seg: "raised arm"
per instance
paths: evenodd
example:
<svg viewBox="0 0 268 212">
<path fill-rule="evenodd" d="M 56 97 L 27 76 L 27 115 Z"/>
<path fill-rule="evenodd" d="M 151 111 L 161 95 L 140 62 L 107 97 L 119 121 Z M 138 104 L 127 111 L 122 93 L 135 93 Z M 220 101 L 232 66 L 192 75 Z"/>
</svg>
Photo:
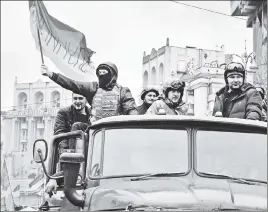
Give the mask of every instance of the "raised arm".
<svg viewBox="0 0 268 212">
<path fill-rule="evenodd" d="M 44 65 L 42 65 L 41 68 L 41 74 L 45 76 L 47 76 L 56 83 L 62 87 L 73 92 L 84 96 L 87 97 L 96 92 L 98 86 L 97 82 L 86 82 L 76 81 L 69 78 L 61 74 L 52 72 Z"/>
</svg>

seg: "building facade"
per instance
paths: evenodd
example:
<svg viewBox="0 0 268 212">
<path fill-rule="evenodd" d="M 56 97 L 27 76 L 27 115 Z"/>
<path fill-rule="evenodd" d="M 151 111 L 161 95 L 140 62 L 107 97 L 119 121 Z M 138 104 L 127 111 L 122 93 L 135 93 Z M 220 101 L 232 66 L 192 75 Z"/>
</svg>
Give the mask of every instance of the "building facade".
<svg viewBox="0 0 268 212">
<path fill-rule="evenodd" d="M 33 146 L 35 139 L 44 139 L 49 142 L 53 134 L 55 118 L 60 107 L 63 107 L 71 104 L 72 100 L 72 92 L 67 90 L 52 82 L 45 82 L 38 80 L 32 83 L 18 83 L 16 78 L 14 83 L 13 104 L 14 106 L 8 110 L 1 112 L 2 123 L 1 128 L 1 137 L 2 147 L 7 165 L 12 187 L 13 188 L 20 184 L 20 203 L 22 204 L 28 201 L 34 203 L 31 205 L 37 205 L 40 203 L 40 199 L 37 194 L 40 190 L 37 185 L 31 186 L 31 182 L 42 173 L 42 168 L 40 164 L 36 164 L 32 158 Z M 18 201 L 15 202 L 19 205 Z"/>
<path fill-rule="evenodd" d="M 256 63 L 257 67 L 254 76 L 254 84 L 259 84 L 267 89 L 267 0 L 263 0 L 257 1 L 249 0 L 251 1 L 230 1 L 231 13 L 232 16 L 241 16 L 247 17 L 247 22 L 246 27 L 251 28 L 253 32 L 253 50 L 256 55 Z"/>
<path fill-rule="evenodd" d="M 186 87 L 184 97 L 184 101 L 186 101 L 189 106 L 188 114 L 202 116 L 211 114 L 214 104 L 215 94 L 225 83 L 223 77 L 224 70 L 220 65 L 225 63 L 225 53 L 224 46 L 218 47 L 214 50 L 203 49 L 199 49 L 195 47 L 186 46 L 186 47 L 169 46 L 169 40 L 167 37 L 166 45 L 157 50 L 153 48 L 150 54 L 148 56 L 144 51 L 143 60 L 142 79 L 143 83 L 142 88 L 149 86 L 154 86 L 161 90 L 161 88 L 164 82 L 173 78 L 176 79 L 186 79 Z"/>
</svg>

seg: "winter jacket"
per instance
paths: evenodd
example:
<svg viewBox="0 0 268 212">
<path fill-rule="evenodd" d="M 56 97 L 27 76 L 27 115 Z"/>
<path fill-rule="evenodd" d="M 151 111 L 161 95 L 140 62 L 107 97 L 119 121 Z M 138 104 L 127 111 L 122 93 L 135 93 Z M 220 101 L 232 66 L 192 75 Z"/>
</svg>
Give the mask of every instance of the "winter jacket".
<svg viewBox="0 0 268 212">
<path fill-rule="evenodd" d="M 81 122 L 81 120 L 78 120 L 77 114 L 76 110 L 73 105 L 63 108 L 61 108 L 58 112 L 55 120 L 54 131 L 54 135 L 57 135 L 63 133 L 70 132 L 71 130 L 71 126 L 76 122 Z M 85 108 L 87 116 L 88 121 L 90 117 L 90 109 L 86 106 Z M 87 124 L 89 124 L 88 122 Z"/>
<path fill-rule="evenodd" d="M 262 100 L 260 95 L 253 85 L 249 84 L 250 83 L 245 83 L 241 88 L 239 91 L 235 91 L 234 95 L 235 96 L 230 99 L 226 98 L 228 97 L 228 93 L 229 87 L 227 86 L 224 87 L 217 92 L 216 95 L 213 112 L 213 117 L 218 111 L 223 113 L 223 117 L 234 118 L 248 119 L 255 120 L 261 120 L 262 108 Z"/>
<path fill-rule="evenodd" d="M 142 102 L 144 103 L 137 107 L 137 108 L 139 115 L 143 115 L 147 112 L 148 108 L 152 105 L 147 104 L 144 102 Z"/>
<path fill-rule="evenodd" d="M 172 103 L 167 99 L 163 99 L 161 98 L 153 103 L 149 108 L 146 113 L 146 115 L 158 115 L 158 113 L 160 109 L 164 109 L 166 113 L 166 115 L 185 115 L 187 111 L 188 108 L 184 102 L 179 103 L 178 106 L 174 107 Z"/>
<path fill-rule="evenodd" d="M 266 121 L 267 123 L 267 98 L 264 98 L 262 101 L 262 121 Z"/>
<path fill-rule="evenodd" d="M 87 100 L 90 105 L 95 105 L 92 102 L 95 95 L 100 89 L 97 82 L 82 82 L 73 80 L 66 77 L 61 74 L 53 73 L 51 79 L 65 89 L 73 91 L 73 92 L 84 96 Z M 111 63 L 104 63 L 108 66 L 113 70 L 114 70 L 112 74 L 113 74 L 111 82 L 108 84 L 105 90 L 110 91 L 114 90 L 115 85 L 120 91 L 120 100 L 119 116 L 120 114 L 129 115 L 138 115 L 137 107 L 134 99 L 128 87 L 123 87 L 120 85 L 116 83 L 117 77 L 117 69 L 115 65 Z M 92 108 L 92 112 L 94 110 L 93 106 Z"/>
<path fill-rule="evenodd" d="M 55 119 L 54 130 L 54 135 L 58 135 L 58 134 L 70 132 L 71 130 L 72 125 L 76 122 L 83 122 L 77 118 L 77 112 L 73 105 L 71 105 L 71 106 L 63 108 L 62 108 L 59 110 Z M 67 149 L 69 148 L 69 144 L 68 140 L 64 139 L 59 144 L 59 148 L 58 146 L 59 152 L 62 152 L 63 149 Z M 86 106 L 85 108 L 88 122 L 85 124 L 90 124 L 89 118 L 90 120 L 91 113 L 90 109 Z"/>
</svg>

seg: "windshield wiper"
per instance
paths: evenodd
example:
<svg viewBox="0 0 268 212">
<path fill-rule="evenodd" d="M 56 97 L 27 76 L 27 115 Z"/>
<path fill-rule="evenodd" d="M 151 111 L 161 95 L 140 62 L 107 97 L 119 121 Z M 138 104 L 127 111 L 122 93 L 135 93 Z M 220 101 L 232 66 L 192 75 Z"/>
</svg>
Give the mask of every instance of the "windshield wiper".
<svg viewBox="0 0 268 212">
<path fill-rule="evenodd" d="M 163 177 L 170 176 L 172 177 L 177 176 L 181 176 L 185 174 L 187 172 L 176 172 L 170 173 L 166 172 L 168 173 L 156 173 L 144 175 L 137 177 L 131 179 L 131 181 L 136 181 L 146 179 L 152 177 Z"/>
<path fill-rule="evenodd" d="M 240 183 L 251 185 L 255 185 L 260 183 L 264 183 L 267 184 L 267 182 L 258 180 L 245 179 L 231 176 L 227 175 L 220 174 L 210 173 L 203 172 L 199 172 L 200 174 L 208 176 L 219 177 L 226 179 L 232 180 L 234 181 L 238 181 Z"/>
</svg>

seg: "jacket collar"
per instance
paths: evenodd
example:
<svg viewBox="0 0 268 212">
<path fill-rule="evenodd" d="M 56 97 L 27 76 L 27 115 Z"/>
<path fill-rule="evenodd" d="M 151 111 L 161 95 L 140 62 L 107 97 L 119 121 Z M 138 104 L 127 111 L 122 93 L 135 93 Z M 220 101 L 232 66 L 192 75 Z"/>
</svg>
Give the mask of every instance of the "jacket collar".
<svg viewBox="0 0 268 212">
<path fill-rule="evenodd" d="M 254 88 L 254 86 L 249 83 L 245 83 L 240 89 L 241 92 L 238 92 L 241 94 L 237 96 L 241 97 L 239 96 L 243 95 L 244 96 L 247 90 L 252 89 L 250 88 Z M 227 85 L 225 86 L 219 90 L 216 94 L 218 96 L 219 96 L 223 94 L 228 92 L 229 88 L 229 86 Z"/>
</svg>

